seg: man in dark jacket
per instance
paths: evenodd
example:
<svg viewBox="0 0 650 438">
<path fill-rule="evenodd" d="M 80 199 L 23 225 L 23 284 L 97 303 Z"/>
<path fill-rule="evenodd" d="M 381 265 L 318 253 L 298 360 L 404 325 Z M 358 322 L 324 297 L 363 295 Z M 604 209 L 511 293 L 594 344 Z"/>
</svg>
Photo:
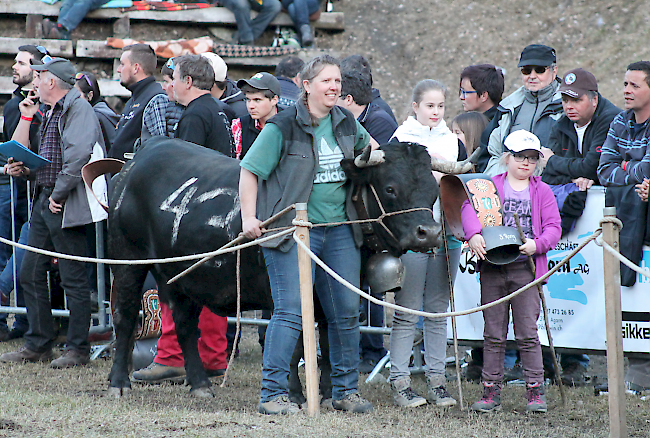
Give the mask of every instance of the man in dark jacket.
<svg viewBox="0 0 650 438">
<path fill-rule="evenodd" d="M 14 91 L 11 99 L 4 105 L 3 112 L 4 120 L 3 133 L 4 141 L 10 141 L 21 118 L 19 105 L 28 95 L 28 90 L 33 89 L 34 74 L 31 65 L 41 65 L 43 56 L 50 56 L 42 46 L 24 45 L 19 47 L 12 69 L 12 76 L 13 82 L 17 87 Z M 25 179 L 15 177 L 12 188 L 9 175 L 0 174 L 0 236 L 9 239 L 13 239 L 13 234 L 22 236 L 23 241 L 27 239 L 28 233 L 28 226 L 22 227 L 28 221 L 27 212 L 27 187 Z M 0 341 L 8 340 L 20 337 L 28 330 L 28 323 L 25 315 L 16 315 L 13 328 L 10 332 L 7 325 L 7 314 L 0 314 Z M 7 267 L 13 280 L 13 262 L 16 262 L 16 272 L 19 273 L 22 257 L 18 256 L 12 259 L 12 247 L 0 243 L 0 271 Z M 36 112 L 31 121 L 29 132 L 30 144 L 38 146 L 38 132 L 45 107 Z M 9 305 L 8 298 L 14 284 L 4 284 L 0 280 L 0 293 L 3 305 Z M 23 293 L 18 274 L 15 279 L 18 305 L 24 307 Z M 12 189 L 14 198 L 13 209 L 14 227 L 12 231 Z M 23 251 L 17 248 L 16 252 Z"/>
<path fill-rule="evenodd" d="M 214 70 L 215 82 L 211 90 L 211 95 L 217 102 L 222 109 L 226 114 L 230 123 L 236 118 L 242 117 L 248 114 L 246 107 L 245 98 L 244 94 L 239 90 L 234 81 L 227 78 L 227 74 L 228 70 L 227 65 L 223 59 L 219 55 L 209 52 L 200 54 L 209 61 Z"/>
<path fill-rule="evenodd" d="M 125 161 L 124 153 L 133 153 L 135 142 L 143 135 L 143 116 L 146 110 L 149 118 L 164 121 L 168 100 L 160 84 L 155 81 L 154 74 L 157 67 L 157 58 L 152 48 L 146 44 L 135 44 L 124 47 L 120 59 L 120 64 L 117 70 L 121 78 L 120 83 L 132 92 L 132 97 L 127 101 L 118 124 L 115 140 L 110 152 L 110 156 Z M 162 127 L 160 132 L 146 132 L 145 137 L 160 135 L 165 135 L 164 123 L 150 125 Z M 150 106 L 150 101 L 155 98 L 154 102 Z"/>
<path fill-rule="evenodd" d="M 559 91 L 562 95 L 564 114 L 551 130 L 548 147 L 542 147 L 543 154 L 542 163 L 545 167 L 541 179 L 551 186 L 559 199 L 559 195 L 565 197 L 561 210 L 563 235 L 568 233 L 584 210 L 588 188 L 598 181 L 596 172 L 603 144 L 606 138 L 610 123 L 621 110 L 599 94 L 596 78 L 589 72 L 581 68 L 577 68 L 565 73 Z M 587 382 L 586 374 L 589 358 L 583 354 L 562 354 L 560 360 L 562 371 L 561 379 L 566 386 L 582 386 Z"/>
<path fill-rule="evenodd" d="M 300 94 L 299 83 L 299 75 L 304 65 L 304 61 L 300 58 L 294 55 L 283 58 L 276 67 L 275 76 L 278 80 L 281 88 L 281 92 L 277 107 L 282 110 L 294 105 L 298 99 Z"/>
<path fill-rule="evenodd" d="M 373 84 L 371 69 L 370 65 L 366 58 L 361 55 L 351 55 L 341 60 L 341 70 L 349 70 L 354 69 L 362 71 L 369 75 L 371 87 Z M 391 108 L 382 98 L 378 89 L 372 87 L 372 103 L 382 109 L 396 122 L 396 118 Z"/>
</svg>

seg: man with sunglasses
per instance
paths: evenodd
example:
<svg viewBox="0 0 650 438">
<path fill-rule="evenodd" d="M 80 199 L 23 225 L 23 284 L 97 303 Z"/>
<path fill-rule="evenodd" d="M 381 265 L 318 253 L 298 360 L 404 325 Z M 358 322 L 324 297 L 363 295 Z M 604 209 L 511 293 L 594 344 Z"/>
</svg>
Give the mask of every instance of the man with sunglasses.
<svg viewBox="0 0 650 438">
<path fill-rule="evenodd" d="M 29 45 L 19 46 L 12 69 L 12 75 L 13 83 L 18 87 L 14 90 L 12 98 L 5 104 L 3 111 L 4 120 L 3 133 L 3 141 L 10 141 L 21 118 L 19 104 L 28 96 L 29 90 L 33 89 L 34 73 L 30 66 L 43 64 L 42 58 L 49 55 L 46 49 L 41 46 Z M 16 236 L 20 236 L 19 242 L 26 243 L 28 234 L 27 217 L 27 184 L 23 178 L 14 178 L 13 187 L 10 186 L 10 178 L 6 173 L 6 167 L 1 167 L 0 172 L 0 236 L 12 240 L 14 230 Z M 24 306 L 23 294 L 19 275 L 22 258 L 22 250 L 17 250 L 16 257 L 12 258 L 12 247 L 0 243 L 0 271 L 4 271 L 0 278 L 0 295 L 2 299 L 2 305 L 9 305 L 8 298 L 11 291 L 14 287 L 14 260 L 16 265 L 16 281 L 18 306 Z M 22 337 L 29 327 L 26 315 L 16 315 L 13 328 L 10 332 L 7 323 L 7 314 L 3 312 L 0 316 L 0 341 Z M 44 109 L 40 108 L 33 117 L 30 123 L 29 135 L 31 144 L 38 145 L 38 133 Z M 14 229 L 12 231 L 12 213 L 11 208 L 12 190 L 14 199 L 13 208 Z"/>
<path fill-rule="evenodd" d="M 500 158 L 504 151 L 503 142 L 509 133 L 522 129 L 534 133 L 540 140 L 542 146 L 547 146 L 552 127 L 562 115 L 562 107 L 561 96 L 558 91 L 560 83 L 557 77 L 556 53 L 553 48 L 538 44 L 532 44 L 523 49 L 518 65 L 520 69 L 523 86 L 501 101 L 497 109 L 497 113 L 486 129 L 481 139 L 482 156 L 477 165 L 477 169 L 491 176 L 505 172 L 505 167 L 500 162 Z"/>
</svg>

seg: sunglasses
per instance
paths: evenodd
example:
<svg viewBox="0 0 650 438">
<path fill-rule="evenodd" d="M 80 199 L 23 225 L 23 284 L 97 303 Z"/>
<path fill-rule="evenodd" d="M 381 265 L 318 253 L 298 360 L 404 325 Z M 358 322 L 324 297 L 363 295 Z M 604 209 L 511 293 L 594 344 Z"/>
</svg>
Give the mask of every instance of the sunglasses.
<svg viewBox="0 0 650 438">
<path fill-rule="evenodd" d="M 463 89 L 464 88 L 460 88 L 459 93 L 460 97 L 463 99 L 465 99 L 466 98 L 468 94 L 474 94 L 478 92 L 476 90 L 472 91 L 468 91 Z"/>
<path fill-rule="evenodd" d="M 79 81 L 80 80 L 83 78 L 87 83 L 92 90 L 93 86 L 89 78 L 86 74 L 80 72 L 75 74 L 75 80 Z"/>
<path fill-rule="evenodd" d="M 530 164 L 536 164 L 539 160 L 539 155 L 531 156 L 524 155 L 519 153 L 515 153 L 514 155 L 513 153 L 513 157 L 516 162 L 523 162 L 527 159 Z"/>
<path fill-rule="evenodd" d="M 542 74 L 546 72 L 550 67 L 551 66 L 533 66 L 535 67 L 529 66 L 525 66 L 521 68 L 521 73 L 524 75 L 529 75 L 531 74 L 533 70 L 538 74 Z"/>
<path fill-rule="evenodd" d="M 175 70 L 174 59 L 175 58 L 169 58 L 165 65 L 168 68 L 172 70 Z"/>
</svg>

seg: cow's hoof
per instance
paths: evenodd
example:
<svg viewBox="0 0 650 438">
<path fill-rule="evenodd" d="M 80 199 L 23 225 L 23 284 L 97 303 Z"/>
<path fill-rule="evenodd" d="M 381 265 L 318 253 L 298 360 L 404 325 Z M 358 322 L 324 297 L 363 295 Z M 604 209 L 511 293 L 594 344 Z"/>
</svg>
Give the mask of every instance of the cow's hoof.
<svg viewBox="0 0 650 438">
<path fill-rule="evenodd" d="M 198 389 L 194 389 L 190 390 L 190 395 L 199 398 L 211 398 L 215 397 L 215 396 L 211 388 L 196 388 Z"/>
<path fill-rule="evenodd" d="M 113 397 L 117 399 L 124 398 L 128 397 L 130 395 L 131 389 L 126 387 L 121 388 L 117 387 L 109 387 L 108 391 L 108 395 Z"/>
</svg>

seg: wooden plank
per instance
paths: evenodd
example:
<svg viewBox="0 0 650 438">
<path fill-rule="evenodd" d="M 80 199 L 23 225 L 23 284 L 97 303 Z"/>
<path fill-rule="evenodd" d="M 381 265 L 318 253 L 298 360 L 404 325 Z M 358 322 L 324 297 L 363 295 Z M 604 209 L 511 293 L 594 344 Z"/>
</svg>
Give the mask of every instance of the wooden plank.
<svg viewBox="0 0 650 438">
<path fill-rule="evenodd" d="M 79 58 L 97 58 L 104 59 L 119 58 L 121 54 L 121 50 L 106 46 L 105 41 L 85 40 L 77 40 L 76 55 Z M 276 66 L 284 56 L 271 56 L 269 57 L 223 57 L 226 64 L 234 66 L 267 67 Z M 294 54 L 304 59 L 309 59 L 324 52 L 318 49 L 305 49 Z M 333 56 L 337 54 L 329 53 Z"/>
<path fill-rule="evenodd" d="M 107 97 L 115 96 L 116 97 L 130 97 L 131 93 L 125 88 L 120 85 L 119 81 L 100 79 L 99 82 L 100 89 L 102 96 Z M 16 88 L 16 86 L 13 82 L 11 77 L 0 77 L 0 94 L 5 95 L 11 95 Z"/>
<path fill-rule="evenodd" d="M 43 15 L 35 15 L 29 14 L 31 15 L 27 15 L 26 22 L 26 36 L 32 38 L 43 38 L 43 31 L 42 27 Z"/>
<path fill-rule="evenodd" d="M 87 17 L 97 19 L 113 19 L 127 17 L 133 20 L 169 22 L 180 23 L 178 22 L 209 24 L 223 24 L 236 25 L 236 21 L 233 13 L 224 7 L 211 7 L 211 8 L 177 11 L 131 11 L 123 13 L 118 9 L 100 9 L 90 12 Z M 27 15 L 36 11 L 45 16 L 58 16 L 59 9 L 58 5 L 48 5 L 36 0 L 0 0 L 0 13 L 9 14 Z M 344 30 L 344 14 L 340 12 L 323 12 L 318 20 L 311 24 L 315 27 L 321 29 Z M 287 13 L 280 13 L 270 25 L 292 26 L 292 21 Z M 253 17 L 257 14 L 253 12 Z"/>
<path fill-rule="evenodd" d="M 113 36 L 119 38 L 130 38 L 130 19 L 127 17 L 123 17 L 117 19 L 113 24 Z"/>
<path fill-rule="evenodd" d="M 73 57 L 74 53 L 72 41 L 68 40 L 41 39 L 27 38 L 18 38 L 0 37 L 0 53 L 7 54 L 14 54 L 18 53 L 18 48 L 23 45 L 31 44 L 36 45 L 40 45 L 46 48 L 52 56 L 58 56 L 68 58 Z"/>
</svg>

